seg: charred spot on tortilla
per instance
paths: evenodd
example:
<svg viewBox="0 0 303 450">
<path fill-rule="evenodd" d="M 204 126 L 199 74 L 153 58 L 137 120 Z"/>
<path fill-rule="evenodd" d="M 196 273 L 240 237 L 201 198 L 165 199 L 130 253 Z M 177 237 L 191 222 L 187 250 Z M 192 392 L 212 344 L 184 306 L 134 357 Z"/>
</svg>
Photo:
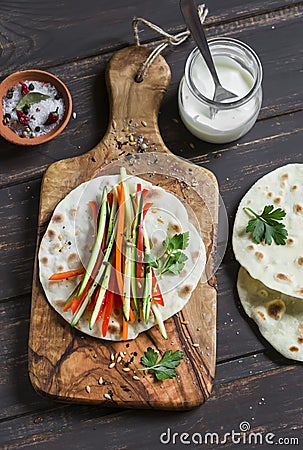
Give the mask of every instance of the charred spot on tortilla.
<svg viewBox="0 0 303 450">
<path fill-rule="evenodd" d="M 182 286 L 182 287 L 179 292 L 180 297 L 183 298 L 187 297 L 191 294 L 193 287 L 192 285 L 186 285 Z"/>
<path fill-rule="evenodd" d="M 163 195 L 161 190 L 155 187 L 150 189 L 146 197 L 146 199 L 150 200 L 154 199 L 158 199 L 162 197 Z"/>
<path fill-rule="evenodd" d="M 288 173 L 283 173 L 285 174 L 282 174 L 280 178 L 281 178 L 281 181 L 285 181 L 288 180 L 289 176 Z"/>
<path fill-rule="evenodd" d="M 274 195 L 273 192 L 268 192 L 267 196 L 270 198 Z"/>
<path fill-rule="evenodd" d="M 281 197 L 277 197 L 274 199 L 274 203 L 276 204 L 280 204 L 282 200 Z"/>
<path fill-rule="evenodd" d="M 294 204 L 294 209 L 295 213 L 300 214 L 302 214 L 303 212 L 303 206 L 300 204 L 296 204 L 295 206 Z"/>
<path fill-rule="evenodd" d="M 287 275 L 283 273 L 279 273 L 275 275 L 277 280 L 289 283 L 291 283 L 291 278 Z"/>
<path fill-rule="evenodd" d="M 264 258 L 264 254 L 261 252 L 255 252 L 255 255 L 258 260 L 262 260 Z"/>
<path fill-rule="evenodd" d="M 51 247 L 50 250 L 51 253 L 54 253 L 60 249 L 61 245 L 60 246 L 59 242 L 54 243 Z"/>
<path fill-rule="evenodd" d="M 57 267 L 57 272 L 61 272 L 64 271 L 64 266 L 61 264 L 60 263 Z"/>
<path fill-rule="evenodd" d="M 298 352 L 299 350 L 300 349 L 296 346 L 292 346 L 288 349 L 292 352 Z"/>
<path fill-rule="evenodd" d="M 303 295 L 303 287 L 299 289 L 295 292 L 297 292 L 299 294 Z"/>
<path fill-rule="evenodd" d="M 301 255 L 297 260 L 298 265 L 303 266 L 303 258 Z"/>
<path fill-rule="evenodd" d="M 117 324 L 109 324 L 108 329 L 108 333 L 114 335 L 119 335 L 121 331 L 121 327 Z"/>
<path fill-rule="evenodd" d="M 182 229 L 180 225 L 177 223 L 169 223 L 168 230 L 173 233 L 175 234 L 179 234 L 182 233 Z"/>
<path fill-rule="evenodd" d="M 58 213 L 54 215 L 52 219 L 52 222 L 55 223 L 60 223 L 64 222 L 64 218 L 65 219 L 63 214 L 59 213 Z"/>
<path fill-rule="evenodd" d="M 42 257 L 41 259 L 41 263 L 46 265 L 48 262 L 48 258 L 46 257 Z"/>
<path fill-rule="evenodd" d="M 65 305 L 65 300 L 61 299 L 56 299 L 58 300 L 54 300 L 54 304 L 58 307 L 60 308 L 63 307 L 64 303 Z"/>
<path fill-rule="evenodd" d="M 79 255 L 76 253 L 71 253 L 68 257 L 67 259 L 68 265 L 71 269 L 75 264 L 78 264 L 80 260 Z"/>
<path fill-rule="evenodd" d="M 298 190 L 298 185 L 294 185 L 291 187 L 291 191 L 295 191 Z"/>
<path fill-rule="evenodd" d="M 294 245 L 294 241 L 295 242 L 293 238 L 288 238 L 286 242 L 287 244 L 287 245 L 291 246 Z"/>
<path fill-rule="evenodd" d="M 47 231 L 47 235 L 50 240 L 54 240 L 56 238 L 57 234 L 54 230 L 50 229 Z"/>
<path fill-rule="evenodd" d="M 79 208 L 79 207 L 75 208 L 72 208 L 71 211 L 70 210 L 72 216 L 76 216 L 77 212 Z"/>
<path fill-rule="evenodd" d="M 269 316 L 276 320 L 280 320 L 281 317 L 285 310 L 286 309 L 285 304 L 281 299 L 276 299 L 272 301 L 267 305 L 267 311 Z"/>
<path fill-rule="evenodd" d="M 254 251 L 254 245 L 249 245 L 248 244 L 247 249 L 252 251 L 253 249 Z"/>
<path fill-rule="evenodd" d="M 261 318 L 263 321 L 267 321 L 266 320 L 265 314 L 261 311 L 257 311 L 257 313 Z"/>
<path fill-rule="evenodd" d="M 196 260 L 197 260 L 200 254 L 201 253 L 197 250 L 198 251 L 191 252 L 192 259 L 195 261 Z"/>
</svg>

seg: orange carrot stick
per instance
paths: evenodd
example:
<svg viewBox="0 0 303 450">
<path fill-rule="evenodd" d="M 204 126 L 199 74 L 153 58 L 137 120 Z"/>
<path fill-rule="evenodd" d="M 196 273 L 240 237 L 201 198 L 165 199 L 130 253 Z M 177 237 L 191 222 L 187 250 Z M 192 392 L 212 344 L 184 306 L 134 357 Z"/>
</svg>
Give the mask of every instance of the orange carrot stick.
<svg viewBox="0 0 303 450">
<path fill-rule="evenodd" d="M 49 280 L 63 280 L 77 276 L 85 273 L 85 269 L 83 268 L 78 268 L 80 269 L 71 270 L 69 271 L 56 273 L 51 275 L 51 277 L 49 277 Z"/>
</svg>

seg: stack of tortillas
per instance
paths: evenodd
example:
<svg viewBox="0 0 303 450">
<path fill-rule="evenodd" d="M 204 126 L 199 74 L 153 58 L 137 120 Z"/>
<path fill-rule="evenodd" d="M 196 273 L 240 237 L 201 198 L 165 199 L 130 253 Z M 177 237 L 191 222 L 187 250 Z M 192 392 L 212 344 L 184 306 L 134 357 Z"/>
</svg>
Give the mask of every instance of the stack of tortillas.
<svg viewBox="0 0 303 450">
<path fill-rule="evenodd" d="M 287 358 L 303 361 L 303 164 L 290 164 L 274 170 L 257 181 L 246 194 L 240 203 L 235 220 L 233 234 L 233 247 L 236 258 L 242 266 L 239 271 L 237 287 L 240 299 L 245 311 L 257 324 L 262 334 L 274 348 Z M 249 207 L 260 215 L 266 205 L 272 205 L 276 208 L 281 208 L 287 213 L 283 221 L 288 232 L 286 245 L 276 245 L 273 241 L 270 246 L 263 241 L 259 244 L 254 241 L 251 233 L 246 232 L 248 221 L 252 218 L 244 208 Z"/>
</svg>

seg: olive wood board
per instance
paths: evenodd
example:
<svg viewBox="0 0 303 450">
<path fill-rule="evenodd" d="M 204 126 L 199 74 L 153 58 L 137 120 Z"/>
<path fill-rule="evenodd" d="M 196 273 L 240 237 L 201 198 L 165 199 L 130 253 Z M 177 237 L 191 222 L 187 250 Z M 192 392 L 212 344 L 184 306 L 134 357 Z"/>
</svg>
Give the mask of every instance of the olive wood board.
<svg viewBox="0 0 303 450">
<path fill-rule="evenodd" d="M 150 67 L 141 83 L 135 82 L 135 75 L 151 51 L 143 46 L 123 48 L 113 56 L 107 67 L 107 86 L 110 99 L 110 119 L 106 134 L 97 146 L 83 155 L 53 163 L 46 171 L 42 182 L 38 228 L 36 260 L 34 269 L 29 342 L 29 374 L 33 387 L 38 393 L 56 400 L 132 408 L 149 408 L 173 410 L 190 409 L 204 403 L 211 393 L 215 372 L 216 346 L 216 281 L 214 275 L 201 279 L 183 310 L 166 321 L 168 340 L 164 340 L 156 326 L 131 341 L 114 342 L 90 337 L 73 328 L 59 316 L 47 301 L 39 279 L 37 255 L 40 242 L 55 207 L 62 198 L 79 184 L 97 176 L 106 165 L 125 156 L 131 167 L 142 151 L 167 157 L 166 177 L 161 173 L 149 173 L 148 164 L 143 177 L 178 195 L 191 207 L 198 219 L 207 254 L 206 273 L 211 273 L 213 252 L 215 251 L 218 213 L 218 188 L 215 176 L 207 170 L 184 161 L 173 155 L 163 142 L 158 127 L 158 114 L 160 105 L 170 82 L 170 69 L 162 56 L 158 56 Z M 149 346 L 163 354 L 165 350 L 183 350 L 184 358 L 177 369 L 178 376 L 161 382 L 156 381 L 152 373 L 138 372 L 141 357 Z M 189 180 L 181 182 L 170 174 L 175 164 L 191 176 Z M 111 354 L 126 353 L 122 361 L 109 369 Z M 129 139 L 127 128 L 134 127 L 135 142 Z M 196 185 L 202 186 L 202 196 L 197 193 Z M 127 361 L 129 371 L 123 370 Z M 138 145 L 138 135 L 142 139 Z M 189 182 L 194 176 L 194 184 Z"/>
</svg>

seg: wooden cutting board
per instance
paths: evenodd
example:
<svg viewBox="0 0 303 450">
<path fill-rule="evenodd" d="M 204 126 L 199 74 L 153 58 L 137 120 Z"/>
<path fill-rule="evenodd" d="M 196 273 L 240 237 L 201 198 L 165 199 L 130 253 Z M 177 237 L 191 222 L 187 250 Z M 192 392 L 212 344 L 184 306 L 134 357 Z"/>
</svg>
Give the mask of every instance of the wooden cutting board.
<svg viewBox="0 0 303 450">
<path fill-rule="evenodd" d="M 140 335 L 135 340 L 126 342 L 111 342 L 89 337 L 74 329 L 59 316 L 48 303 L 39 281 L 37 254 L 33 282 L 29 350 L 29 372 L 32 385 L 38 393 L 58 400 L 132 408 L 190 409 L 204 402 L 210 394 L 214 380 L 216 348 L 216 288 L 214 276 L 206 283 L 201 279 L 190 300 L 181 312 L 165 322 L 169 340 L 164 341 L 156 327 Z M 108 64 L 107 80 L 111 109 L 108 129 L 102 141 L 92 150 L 81 156 L 56 162 L 47 169 L 42 184 L 38 231 L 37 249 L 55 206 L 73 188 L 97 175 L 110 162 L 126 155 L 130 159 L 143 151 L 170 154 L 167 165 L 181 165 L 191 178 L 187 181 L 179 182 L 174 177 L 146 174 L 146 178 L 183 198 L 193 209 L 199 221 L 208 258 L 207 271 L 211 271 L 212 265 L 211 255 L 214 249 L 216 238 L 218 203 L 218 190 L 215 176 L 205 169 L 195 166 L 172 155 L 162 140 L 158 127 L 158 113 L 161 102 L 170 83 L 170 70 L 163 57 L 158 56 L 147 72 L 143 82 L 137 83 L 134 79 L 138 69 L 149 53 L 149 49 L 142 47 L 130 47 L 117 52 Z M 152 374 L 145 375 L 136 369 L 141 368 L 140 359 L 149 345 L 163 354 L 165 350 L 184 350 L 184 358 L 177 370 L 178 377 L 157 383 Z M 110 369 L 111 355 L 115 356 L 123 351 L 123 359 Z M 135 141 L 131 141 L 128 135 L 130 129 L 135 130 Z M 197 194 L 197 184 L 201 189 L 202 197 Z M 136 139 L 141 136 L 139 144 Z"/>
</svg>

